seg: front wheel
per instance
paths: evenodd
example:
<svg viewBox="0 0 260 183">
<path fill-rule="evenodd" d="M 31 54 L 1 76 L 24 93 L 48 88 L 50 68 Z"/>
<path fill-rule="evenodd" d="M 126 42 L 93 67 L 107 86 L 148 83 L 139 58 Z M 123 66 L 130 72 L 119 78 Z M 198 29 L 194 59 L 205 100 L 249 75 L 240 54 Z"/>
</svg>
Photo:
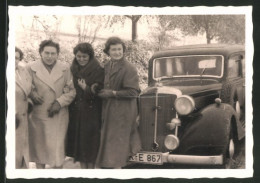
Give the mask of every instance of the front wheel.
<svg viewBox="0 0 260 183">
<path fill-rule="evenodd" d="M 238 153 L 237 154 L 238 150 L 238 146 L 237 148 L 238 141 L 236 136 L 234 132 L 235 132 L 234 126 L 233 128 L 231 124 L 231 126 L 229 136 L 228 143 L 226 147 L 226 150 L 224 154 L 224 167 L 222 168 L 230 169 L 235 168 L 235 164 L 236 162 L 235 160 Z"/>
</svg>

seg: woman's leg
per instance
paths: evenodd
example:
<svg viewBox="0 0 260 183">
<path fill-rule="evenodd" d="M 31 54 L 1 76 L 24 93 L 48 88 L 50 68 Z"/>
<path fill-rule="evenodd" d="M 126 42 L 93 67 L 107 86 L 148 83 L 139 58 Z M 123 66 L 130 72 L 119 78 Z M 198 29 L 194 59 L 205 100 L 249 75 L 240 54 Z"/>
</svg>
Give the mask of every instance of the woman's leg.
<svg viewBox="0 0 260 183">
<path fill-rule="evenodd" d="M 45 169 L 45 164 L 37 163 L 36 164 L 36 168 L 39 169 Z"/>
<path fill-rule="evenodd" d="M 21 168 L 25 169 L 29 168 L 29 166 L 28 168 L 25 162 L 25 159 L 23 157 L 22 163 L 22 167 Z"/>
<path fill-rule="evenodd" d="M 94 169 L 94 163 L 87 163 L 87 168 L 90 169 Z"/>
<path fill-rule="evenodd" d="M 101 169 L 122 169 L 122 167 L 112 167 L 114 168 L 110 167 L 101 167 Z"/>
<path fill-rule="evenodd" d="M 62 169 L 63 167 L 63 165 L 59 166 L 54 166 L 53 169 Z"/>
<path fill-rule="evenodd" d="M 81 169 L 87 169 L 88 167 L 87 163 L 84 162 L 80 162 Z"/>
<path fill-rule="evenodd" d="M 94 168 L 94 163 L 90 163 L 80 162 L 80 165 L 82 169 L 94 169 L 95 167 Z"/>
</svg>

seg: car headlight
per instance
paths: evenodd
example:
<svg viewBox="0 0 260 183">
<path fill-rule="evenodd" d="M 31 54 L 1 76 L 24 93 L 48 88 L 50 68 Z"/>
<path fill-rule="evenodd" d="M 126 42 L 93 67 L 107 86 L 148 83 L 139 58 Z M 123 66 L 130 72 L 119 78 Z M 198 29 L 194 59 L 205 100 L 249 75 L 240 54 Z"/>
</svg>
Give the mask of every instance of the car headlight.
<svg viewBox="0 0 260 183">
<path fill-rule="evenodd" d="M 175 136 L 175 135 L 169 134 L 171 135 L 167 135 L 164 142 L 165 147 L 169 150 L 173 150 L 177 148 L 179 145 L 179 141 L 178 137 Z"/>
<path fill-rule="evenodd" d="M 192 97 L 185 95 L 183 95 L 179 97 L 175 100 L 175 108 L 177 112 L 181 115 L 187 115 L 191 113 L 194 109 L 195 107 L 195 103 Z"/>
</svg>

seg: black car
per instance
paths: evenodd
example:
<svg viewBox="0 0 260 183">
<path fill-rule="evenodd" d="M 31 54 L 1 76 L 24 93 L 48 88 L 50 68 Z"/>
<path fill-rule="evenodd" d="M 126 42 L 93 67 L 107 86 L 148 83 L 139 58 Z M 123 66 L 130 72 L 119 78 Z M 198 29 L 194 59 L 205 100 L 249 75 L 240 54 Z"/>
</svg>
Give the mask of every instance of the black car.
<svg viewBox="0 0 260 183">
<path fill-rule="evenodd" d="M 129 159 L 130 162 L 161 165 L 165 163 L 178 164 L 209 165 L 223 165 L 228 164 L 229 160 L 233 158 L 236 153 L 236 143 L 245 137 L 245 73 L 244 69 L 245 57 L 244 45 L 212 45 L 200 45 L 176 47 L 176 48 L 155 53 L 149 61 L 148 76 L 148 87 L 141 94 L 139 98 L 139 128 L 142 145 L 142 151 Z"/>
</svg>

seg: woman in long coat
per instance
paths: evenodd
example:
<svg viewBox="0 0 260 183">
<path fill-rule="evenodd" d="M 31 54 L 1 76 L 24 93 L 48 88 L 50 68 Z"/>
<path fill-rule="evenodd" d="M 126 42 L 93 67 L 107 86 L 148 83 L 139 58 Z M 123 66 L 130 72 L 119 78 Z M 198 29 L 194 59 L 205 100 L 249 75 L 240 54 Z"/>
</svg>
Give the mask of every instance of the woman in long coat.
<svg viewBox="0 0 260 183">
<path fill-rule="evenodd" d="M 102 117 L 101 142 L 99 151 L 96 163 L 97 167 L 106 168 L 120 168 L 126 165 L 129 156 L 133 155 L 141 149 L 140 138 L 137 129 L 136 119 L 137 117 L 137 97 L 139 93 L 139 80 L 136 68 L 124 59 L 125 45 L 120 38 L 112 37 L 106 41 L 104 52 L 108 54 L 111 58 L 110 62 L 105 65 L 105 74 L 104 89 L 98 94 L 103 100 Z"/>
<path fill-rule="evenodd" d="M 96 96 L 96 90 L 103 88 L 104 75 L 104 71 L 94 56 L 94 51 L 92 47 L 89 43 L 79 43 L 74 49 L 74 53 L 75 57 L 72 64 L 71 69 L 73 76 L 73 81 L 76 91 L 76 96 L 74 100 L 71 104 L 69 108 L 70 120 L 68 129 L 67 138 L 68 139 L 66 148 L 67 156 L 74 157 L 74 161 L 79 161 L 81 165 L 81 168 L 94 168 L 94 165 L 96 158 L 99 146 L 100 136 L 101 116 L 101 112 L 102 102 L 100 98 Z"/>
<path fill-rule="evenodd" d="M 29 166 L 29 161 L 28 130 L 28 116 L 27 112 L 28 108 L 28 95 L 30 94 L 31 88 L 31 78 L 29 74 L 26 69 L 20 66 L 18 66 L 18 63 L 22 60 L 23 56 L 22 52 L 19 48 L 15 48 L 15 60 L 16 72 L 15 76 L 16 80 L 15 97 L 16 101 L 16 113 L 15 111 L 16 117 L 16 145 L 15 143 L 16 151 L 16 168 L 28 168 Z"/>
<path fill-rule="evenodd" d="M 55 168 L 60 168 L 63 164 L 65 157 L 65 138 L 68 126 L 69 117 L 68 110 L 68 106 L 73 100 L 76 93 L 73 84 L 71 72 L 68 66 L 58 61 L 57 60 L 59 52 L 59 44 L 49 40 L 45 40 L 40 45 L 39 52 L 41 56 L 41 60 L 35 62 L 28 68 L 32 77 L 33 89 L 31 97 L 35 105 L 34 106 L 29 127 L 30 156 L 30 160 L 36 163 L 37 168 L 45 168 L 46 163 L 47 164 Z"/>
</svg>

